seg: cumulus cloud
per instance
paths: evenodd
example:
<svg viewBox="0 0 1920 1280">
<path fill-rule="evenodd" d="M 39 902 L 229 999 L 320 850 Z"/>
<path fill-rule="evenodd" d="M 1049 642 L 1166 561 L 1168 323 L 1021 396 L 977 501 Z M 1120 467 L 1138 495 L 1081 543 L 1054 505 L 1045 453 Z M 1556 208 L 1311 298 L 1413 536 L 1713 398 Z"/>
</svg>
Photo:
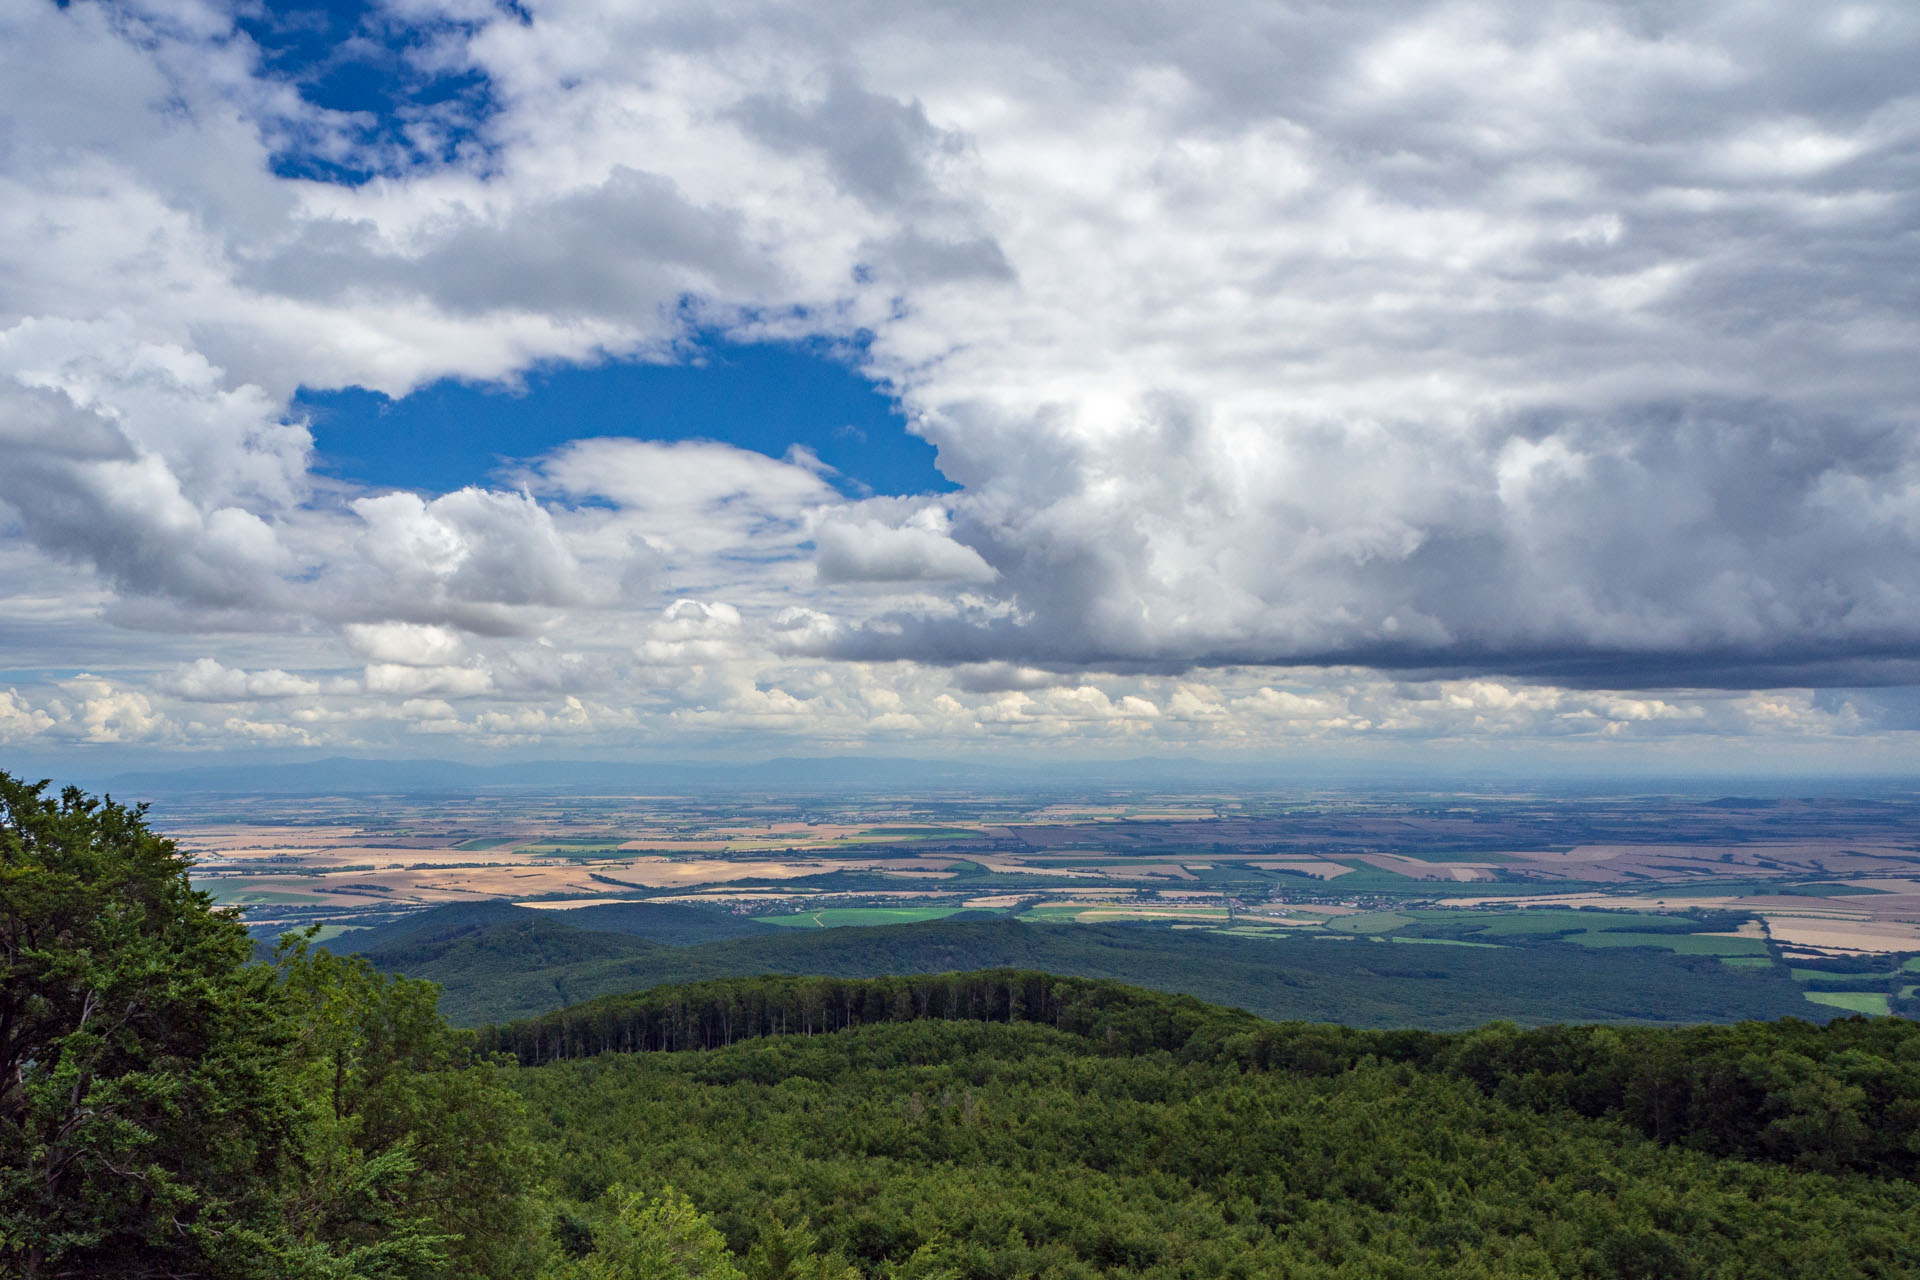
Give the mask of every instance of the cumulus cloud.
<svg viewBox="0 0 1920 1280">
<path fill-rule="evenodd" d="M 810 511 L 838 498 L 817 461 L 802 451 L 782 460 L 711 440 L 665 443 L 629 439 L 601 438 L 573 442 L 540 462 L 537 478 L 546 489 L 571 498 L 599 498 L 617 503 L 625 518 L 655 544 L 676 552 L 699 552 L 740 546 L 757 534 L 796 528 Z"/>
<path fill-rule="evenodd" d="M 646 716 L 730 726 L 838 718 L 909 732 L 1260 733 L 1761 733 L 1907 725 L 1899 699 L 1704 693 L 1920 681 L 1920 342 L 1907 261 L 1920 212 L 1919 19 L 1900 6 L 1428 3 L 1352 8 L 1032 6 L 607 6 L 547 0 L 500 12 L 410 2 L 382 19 L 430 28 L 432 59 L 485 85 L 486 115 L 440 103 L 408 146 L 304 100 L 213 5 L 15 5 L 0 15 L 0 104 L 17 126 L 0 168 L 0 538 L 80 577 L 65 615 L 184 636 L 223 628 L 235 647 L 170 648 L 138 679 L 47 680 L 0 708 L 0 730 L 128 741 L 258 730 L 177 712 L 182 704 L 299 699 L 320 735 L 352 720 L 341 687 L 443 733 L 633 732 Z M 361 386 L 400 396 L 434 378 L 510 381 L 543 364 L 682 358 L 709 331 L 743 341 L 829 337 L 892 393 L 958 493 L 857 502 L 805 451 L 774 459 L 717 441 L 580 440 L 522 462 L 506 488 L 371 493 L 316 476 L 295 389 Z M 382 175 L 359 186 L 285 177 L 289 155 Z M 848 692 L 873 663 L 913 670 L 897 703 Z"/>
<path fill-rule="evenodd" d="M 191 701 L 230 702 L 275 699 L 313 695 L 321 689 L 319 682 L 278 669 L 251 671 L 226 667 L 213 658 L 206 657 L 182 666 L 156 683 L 168 692 Z"/>
<path fill-rule="evenodd" d="M 370 693 L 417 699 L 427 695 L 464 697 L 486 693 L 494 687 L 491 672 L 483 665 L 459 666 L 423 666 L 386 662 L 368 663 L 364 670 L 365 690 Z"/>
<path fill-rule="evenodd" d="M 429 501 L 405 492 L 356 499 L 351 507 L 365 524 L 360 546 L 368 572 L 356 585 L 369 611 L 409 619 L 426 628 L 445 622 L 478 632 L 504 634 L 535 629 L 548 610 L 585 602 L 587 592 L 578 561 L 547 510 L 527 496 L 468 487 Z"/>
<path fill-rule="evenodd" d="M 375 661 L 418 666 L 445 665 L 456 662 L 464 656 L 466 646 L 459 635 L 448 627 L 396 622 L 380 623 L 349 623 L 343 629 L 347 642 L 357 652 Z"/>
<path fill-rule="evenodd" d="M 46 552 L 97 571 L 123 591 L 138 595 L 162 595 L 210 607 L 271 604 L 279 594 L 279 575 L 293 563 L 273 528 L 249 506 L 268 492 L 284 497 L 305 460 L 305 433 L 299 430 L 265 447 L 277 455 L 263 468 L 247 457 L 261 422 L 245 407 L 235 423 L 210 412 L 191 425 L 168 420 L 178 398 L 170 393 L 125 398 L 133 404 L 100 404 L 86 389 L 24 385 L 18 372 L 11 386 L 0 378 L 0 438 L 7 450 L 7 465 L 0 469 L 0 503 L 13 511 L 23 532 Z M 0 365 L 17 356 L 16 331 L 0 335 Z M 122 377 L 165 377 L 150 367 L 119 370 Z M 128 418 L 146 424 L 145 433 L 122 428 Z"/>
<path fill-rule="evenodd" d="M 135 743 L 169 739 L 177 735 L 178 729 L 144 692 L 89 673 L 83 673 L 58 683 L 62 695 L 52 700 L 48 709 L 62 735 L 90 744 Z"/>
<path fill-rule="evenodd" d="M 13 688 L 0 693 L 0 741 L 12 743 L 23 741 L 45 733 L 55 725 L 54 718 L 45 711 L 28 705 Z"/>
<path fill-rule="evenodd" d="M 832 583 L 991 582 L 996 572 L 974 549 L 952 540 L 943 512 L 930 508 L 918 512 L 904 524 L 894 525 L 877 520 L 830 516 L 820 523 L 814 533 L 817 572 L 822 581 Z"/>
</svg>

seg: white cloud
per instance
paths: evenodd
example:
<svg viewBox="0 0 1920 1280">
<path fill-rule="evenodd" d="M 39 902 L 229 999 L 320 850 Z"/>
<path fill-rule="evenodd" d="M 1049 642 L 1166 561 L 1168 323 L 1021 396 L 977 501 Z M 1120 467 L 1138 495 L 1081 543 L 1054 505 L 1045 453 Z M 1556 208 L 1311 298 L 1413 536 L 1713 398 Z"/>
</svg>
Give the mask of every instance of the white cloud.
<svg viewBox="0 0 1920 1280">
<path fill-rule="evenodd" d="M 223 666 L 216 658 L 204 657 L 188 664 L 184 664 L 156 682 L 159 687 L 181 698 L 193 701 L 232 702 L 311 696 L 321 690 L 318 682 L 277 669 L 250 671 Z"/>
<path fill-rule="evenodd" d="M 381 623 L 351 623 L 342 628 L 348 643 L 357 653 L 379 662 L 418 666 L 450 665 L 465 657 L 466 647 L 459 634 L 447 627 L 395 622 Z"/>
<path fill-rule="evenodd" d="M 63 735 L 94 744 L 146 742 L 176 737 L 177 727 L 139 690 L 126 688 L 106 678 L 84 673 L 58 683 L 65 697 L 53 700 L 49 708 Z"/>
<path fill-rule="evenodd" d="M 16 126 L 0 174 L 0 500 L 15 669 L 52 672 L 0 703 L 0 733 L 108 741 L 265 740 L 266 713 L 203 722 L 181 703 L 298 701 L 313 743 L 403 723 L 476 738 L 798 730 L 812 720 L 839 734 L 1219 735 L 1246 744 L 1322 735 L 1847 735 L 1898 722 L 1862 697 L 1848 714 L 1798 693 L 1723 696 L 1701 690 L 1920 680 L 1920 368 L 1906 257 L 1920 214 L 1919 24 L 1897 7 L 1459 3 L 1340 9 L 899 6 L 837 10 L 540 0 L 522 16 L 469 5 L 430 56 L 486 75 L 495 111 L 440 161 L 413 159 L 277 81 L 219 6 L 15 5 L 0 13 L 0 108 Z M 521 463 L 514 489 L 371 493 L 314 474 L 310 432 L 287 411 L 295 389 L 511 378 L 552 363 L 685 358 L 689 334 L 841 340 L 893 392 L 959 492 L 857 502 L 804 450 L 778 460 L 716 441 L 580 440 Z M 276 176 L 274 150 L 298 145 L 384 175 L 357 188 Z M 60 679 L 75 639 L 109 676 Z"/>
<path fill-rule="evenodd" d="M 21 742 L 45 733 L 55 725 L 54 718 L 42 710 L 28 705 L 13 688 L 0 693 L 0 742 Z"/>
<path fill-rule="evenodd" d="M 817 573 L 822 581 L 832 583 L 992 582 L 996 571 L 973 549 L 952 540 L 944 513 L 929 507 L 898 526 L 877 520 L 828 517 L 814 531 Z"/>
<path fill-rule="evenodd" d="M 465 697 L 489 692 L 494 684 L 491 672 L 483 666 L 420 666 L 376 661 L 365 666 L 363 675 L 365 690 L 370 693 L 384 695 L 400 695 L 415 698 L 426 695 Z"/>
</svg>

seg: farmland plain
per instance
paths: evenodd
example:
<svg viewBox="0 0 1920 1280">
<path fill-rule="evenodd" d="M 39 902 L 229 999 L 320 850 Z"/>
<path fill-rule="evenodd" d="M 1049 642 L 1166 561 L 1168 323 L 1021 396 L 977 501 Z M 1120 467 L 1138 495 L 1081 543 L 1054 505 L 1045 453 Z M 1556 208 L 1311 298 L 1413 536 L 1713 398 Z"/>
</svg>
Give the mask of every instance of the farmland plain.
<svg viewBox="0 0 1920 1280">
<path fill-rule="evenodd" d="M 1596 950 L 1647 948 L 1739 966 L 1776 965 L 1806 990 L 1810 1008 L 1905 1012 L 1913 994 L 1894 972 L 1920 959 L 1920 794 L 1886 788 L 1853 797 L 1323 791 L 1205 793 L 1099 790 L 1078 794 L 931 790 L 908 794 L 562 794 L 523 792 L 376 795 L 173 795 L 154 806 L 153 821 L 196 856 L 195 882 L 264 932 L 321 924 L 337 945 L 359 927 L 391 923 L 428 908 L 498 900 L 560 911 L 614 904 L 694 904 L 737 918 L 811 930 L 1013 915 L 1035 923 L 1157 926 L 1282 944 L 1347 940 L 1516 949 L 1545 944 Z"/>
</svg>

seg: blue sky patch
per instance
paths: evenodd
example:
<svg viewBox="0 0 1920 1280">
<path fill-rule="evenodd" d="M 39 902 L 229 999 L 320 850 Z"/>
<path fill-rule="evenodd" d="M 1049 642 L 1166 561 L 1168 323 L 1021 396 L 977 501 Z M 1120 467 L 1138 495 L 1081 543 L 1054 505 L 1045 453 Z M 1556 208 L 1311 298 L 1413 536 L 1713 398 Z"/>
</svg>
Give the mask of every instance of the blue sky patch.
<svg viewBox="0 0 1920 1280">
<path fill-rule="evenodd" d="M 439 67 L 417 56 L 441 42 L 461 36 L 474 25 L 444 19 L 424 24 L 408 23 L 363 0 L 327 0 L 323 3 L 267 4 L 241 9 L 235 24 L 259 47 L 265 73 L 292 84 L 304 100 L 327 111 L 352 114 L 350 119 L 334 118 L 337 129 L 318 136 L 281 138 L 272 165 L 277 175 L 355 185 L 376 176 L 485 155 L 486 147 L 479 130 L 497 109 L 488 77 L 475 69 Z"/>
<path fill-rule="evenodd" d="M 506 463 L 537 457 L 571 440 L 611 435 L 656 440 L 713 439 L 778 458 L 799 443 L 840 472 L 840 487 L 850 495 L 949 492 L 957 488 L 936 470 L 934 447 L 906 430 L 904 419 L 884 392 L 822 348 L 809 345 L 722 346 L 706 348 L 695 363 L 664 365 L 627 362 L 534 371 L 519 389 L 442 380 L 397 400 L 360 388 L 299 392 L 292 409 L 309 417 L 317 448 L 316 470 L 364 485 L 444 492 L 482 481 Z"/>
</svg>

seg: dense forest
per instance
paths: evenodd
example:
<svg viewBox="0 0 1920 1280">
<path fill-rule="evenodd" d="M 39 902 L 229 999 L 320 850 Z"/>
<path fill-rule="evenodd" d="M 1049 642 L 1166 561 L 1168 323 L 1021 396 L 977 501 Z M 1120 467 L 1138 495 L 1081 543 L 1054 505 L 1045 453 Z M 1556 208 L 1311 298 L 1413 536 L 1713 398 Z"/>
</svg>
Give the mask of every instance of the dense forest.
<svg viewBox="0 0 1920 1280">
<path fill-rule="evenodd" d="M 671 983 L 767 974 L 863 977 L 1005 967 L 1113 979 L 1235 1006 L 1269 1018 L 1343 1022 L 1350 1025 L 1465 1030 L 1502 1017 L 1524 1024 L 1587 1021 L 1687 1024 L 1784 1017 L 1824 1018 L 1833 1012 L 1810 1004 L 1780 970 L 1729 967 L 1711 956 L 1688 956 L 1641 948 L 1583 949 L 1543 942 L 1524 951 L 1452 946 L 1410 946 L 1359 939 L 1299 944 L 1142 925 L 1047 925 L 1011 919 L 946 920 L 868 928 L 762 931 L 688 946 L 693 930 L 643 937 L 625 931 L 638 926 L 600 908 L 562 914 L 483 903 L 436 909 L 362 937 L 344 936 L 328 945 L 353 949 L 384 971 L 431 979 L 446 988 L 441 1007 L 455 1023 L 472 1026 L 536 1014 L 597 997 Z M 584 916 L 585 929 L 563 917 Z"/>
<path fill-rule="evenodd" d="M 42 1277 L 625 1280 L 800 1280 L 1243 1276 L 1890 1277 L 1920 1274 L 1920 1026 L 1898 1018 L 1675 1027 L 1486 1025 L 1463 1033 L 1287 1022 L 1110 981 L 1018 969 L 861 979 L 770 975 L 655 988 L 469 1033 L 447 1024 L 434 986 L 289 938 L 262 961 L 239 920 L 190 888 L 185 857 L 131 809 L 0 777 L 0 1274 Z"/>
<path fill-rule="evenodd" d="M 1720 1064 L 1767 1098 L 1761 1116 L 1717 1128 L 1712 1105 L 1689 1106 L 1663 1122 L 1661 1101 L 1628 1076 L 1624 1098 L 1586 1097 L 1580 1053 L 1592 1035 L 1536 1040 L 1508 1027 L 1431 1045 L 1432 1065 L 1382 1059 L 1333 1029 L 1281 1031 L 1313 1068 L 1248 1068 L 1242 1052 L 1127 1051 L 1040 1023 L 917 1021 L 743 1041 L 715 1050 L 600 1055 L 521 1071 L 517 1078 L 539 1143 L 557 1152 L 554 1185 L 561 1221 L 588 1225 L 611 1210 L 607 1186 L 671 1186 L 711 1219 L 737 1256 L 751 1258 L 793 1237 L 871 1277 L 1765 1277 L 1887 1277 L 1920 1275 L 1920 1190 L 1908 1176 L 1863 1169 L 1911 1162 L 1914 1038 L 1907 1026 L 1880 1040 L 1843 1031 L 1742 1027 Z M 1864 1132 L 1891 1112 L 1907 1117 L 1887 1146 Z M 1907 1092 L 1862 1100 L 1894 1077 Z M 1719 1145 L 1754 1147 L 1753 1155 L 1710 1154 Z"/>
</svg>

